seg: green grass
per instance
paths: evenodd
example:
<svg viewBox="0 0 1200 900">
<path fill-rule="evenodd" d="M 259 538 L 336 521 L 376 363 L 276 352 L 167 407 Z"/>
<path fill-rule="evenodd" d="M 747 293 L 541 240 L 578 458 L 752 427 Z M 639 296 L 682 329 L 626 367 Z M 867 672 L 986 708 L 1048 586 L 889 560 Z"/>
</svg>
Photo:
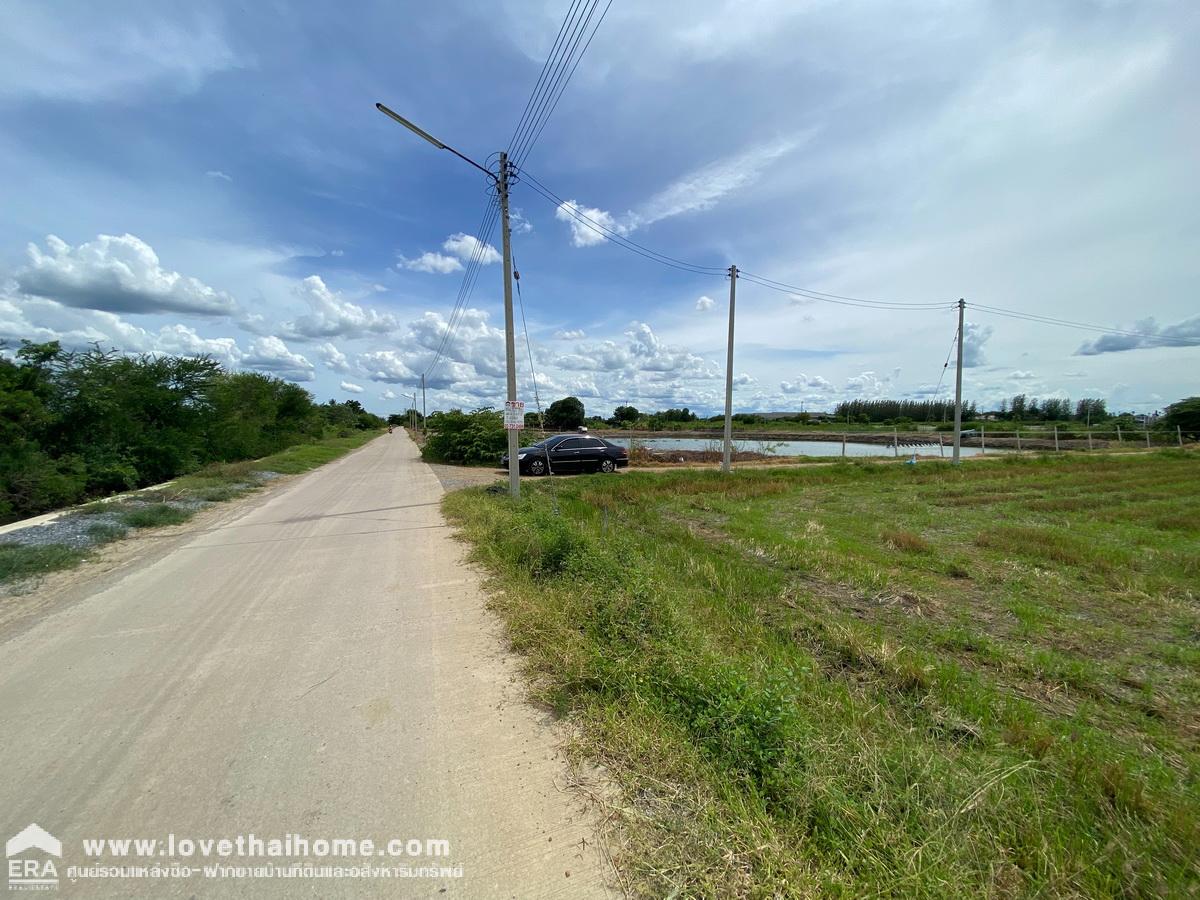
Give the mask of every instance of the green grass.
<svg viewBox="0 0 1200 900">
<path fill-rule="evenodd" d="M 120 514 L 120 525 L 95 524 L 86 529 L 97 546 L 119 540 L 127 535 L 129 529 L 142 529 L 181 524 L 194 516 L 194 511 L 171 505 L 167 501 L 194 500 L 225 502 L 257 490 L 261 485 L 254 473 L 267 471 L 291 475 L 305 472 L 345 455 L 379 435 L 379 431 L 361 431 L 346 437 L 329 438 L 313 444 L 297 446 L 258 460 L 214 464 L 177 479 L 164 489 L 139 492 L 131 497 L 149 502 L 145 505 L 132 506 L 120 499 L 104 502 L 96 501 L 73 511 L 70 515 L 89 516 L 115 512 Z M 40 575 L 53 570 L 72 567 L 89 557 L 89 552 L 61 545 L 26 547 L 0 544 L 0 585 Z"/>
<path fill-rule="evenodd" d="M 361 446 L 380 434 L 375 431 L 361 431 L 344 438 L 331 438 L 315 443 L 296 446 L 257 461 L 253 465 L 254 469 L 261 471 L 272 471 L 284 474 L 299 474 L 333 461 L 348 452 Z"/>
<path fill-rule="evenodd" d="M 163 503 L 155 503 L 144 506 L 131 508 L 122 512 L 120 517 L 123 524 L 131 528 L 147 528 L 160 527 L 181 524 L 191 518 L 194 514 L 193 510 L 183 509 Z"/>
<path fill-rule="evenodd" d="M 73 566 L 86 556 L 86 552 L 61 544 L 56 544 L 41 546 L 29 546 L 10 544 L 0 544 L 0 583 L 24 579 L 46 574 L 53 571 Z"/>
<path fill-rule="evenodd" d="M 1197 527 L 1200 461 L 1194 454 L 1170 451 L 1136 457 L 1008 459 L 1001 462 L 905 467 L 849 463 L 821 468 L 624 474 L 527 483 L 521 503 L 475 489 L 448 495 L 445 508 L 494 575 L 495 605 L 527 660 L 537 696 L 578 723 L 577 750 L 606 765 L 622 794 L 613 804 L 619 864 L 631 893 L 641 896 L 1050 896 L 1061 897 L 1192 896 L 1200 893 L 1200 678 Z"/>
</svg>

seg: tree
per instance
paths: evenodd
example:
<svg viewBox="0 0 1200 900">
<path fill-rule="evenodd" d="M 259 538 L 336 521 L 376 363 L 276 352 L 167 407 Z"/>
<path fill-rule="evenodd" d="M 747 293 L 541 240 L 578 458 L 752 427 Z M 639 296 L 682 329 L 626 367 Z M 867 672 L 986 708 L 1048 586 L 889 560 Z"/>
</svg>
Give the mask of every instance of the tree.
<svg viewBox="0 0 1200 900">
<path fill-rule="evenodd" d="M 1107 418 L 1106 401 L 1099 398 L 1085 398 L 1077 401 L 1075 418 L 1089 425 Z"/>
<path fill-rule="evenodd" d="M 550 403 L 545 414 L 545 420 L 548 427 L 556 429 L 577 429 L 583 424 L 585 417 L 585 409 L 582 401 L 572 395 Z"/>
<path fill-rule="evenodd" d="M 1167 407 L 1164 414 L 1158 421 L 1159 426 L 1171 429 L 1177 428 L 1183 433 L 1195 438 L 1200 437 L 1200 397 L 1189 397 L 1172 404 Z"/>
<path fill-rule="evenodd" d="M 616 406 L 610 422 L 613 426 L 620 427 L 627 426 L 640 418 L 640 414 L 636 407 L 630 405 Z"/>
</svg>

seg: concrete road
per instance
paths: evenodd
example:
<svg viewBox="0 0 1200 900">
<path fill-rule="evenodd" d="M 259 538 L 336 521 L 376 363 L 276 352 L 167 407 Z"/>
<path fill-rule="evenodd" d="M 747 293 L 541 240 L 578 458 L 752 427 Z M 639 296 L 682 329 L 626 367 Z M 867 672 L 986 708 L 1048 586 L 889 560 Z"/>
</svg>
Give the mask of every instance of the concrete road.
<svg viewBox="0 0 1200 900">
<path fill-rule="evenodd" d="M 203 516 L 162 551 L 90 583 L 84 570 L 76 597 L 0 643 L 0 836 L 4 841 L 34 822 L 63 843 L 61 859 L 35 847 L 16 853 L 19 865 L 53 863 L 61 896 L 341 896 L 604 897 L 609 873 L 595 845 L 590 820 L 566 785 L 568 770 L 555 751 L 556 732 L 545 716 L 524 702 L 516 670 L 474 575 L 439 512 L 441 487 L 406 435 L 398 432 L 260 496 Z M 162 865 L 169 877 L 69 880 L 68 868 L 94 862 L 105 867 Z M 143 855 L 85 854 L 84 838 L 156 838 L 156 849 Z M 251 852 L 250 834 L 263 841 L 296 835 L 310 843 L 308 855 L 237 855 L 237 838 Z M 357 877 L 277 877 L 296 861 L 312 867 L 358 867 Z M 365 854 L 317 856 L 318 840 L 372 840 Z M 433 877 L 403 877 L 403 868 L 445 867 Z M 214 843 L 205 856 L 200 842 L 230 840 L 230 854 Z M 181 878 L 180 864 L 202 870 Z M 240 866 L 262 877 L 236 877 Z M 228 867 L 206 877 L 202 866 Z M 174 853 L 161 844 L 175 835 Z"/>
</svg>

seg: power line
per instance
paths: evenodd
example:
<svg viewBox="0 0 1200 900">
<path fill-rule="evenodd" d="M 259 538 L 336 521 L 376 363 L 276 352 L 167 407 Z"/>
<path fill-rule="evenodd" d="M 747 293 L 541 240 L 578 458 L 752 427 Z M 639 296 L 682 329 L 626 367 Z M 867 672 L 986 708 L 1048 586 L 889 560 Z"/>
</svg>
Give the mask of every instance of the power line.
<svg viewBox="0 0 1200 900">
<path fill-rule="evenodd" d="M 1011 310 L 979 304 L 969 304 L 970 308 L 989 314 L 1041 323 L 1073 328 L 1105 334 L 1134 337 L 1160 342 L 1172 346 L 1200 346 L 1200 340 L 1183 337 L 1174 337 L 1157 333 L 1143 332 L 1102 326 Z"/>
<path fill-rule="evenodd" d="M 554 112 L 578 66 L 607 15 L 613 0 L 608 1 L 582 49 L 576 58 L 561 87 L 529 143 L 524 149 L 517 161 L 517 165 L 522 164 L 532 151 L 547 123 Z"/>
<path fill-rule="evenodd" d="M 510 149 L 514 147 L 518 136 L 527 122 L 527 118 L 532 110 L 535 98 L 539 96 L 547 74 L 556 55 L 566 28 L 581 0 L 573 0 L 572 6 L 565 17 L 541 71 L 519 120 L 508 145 Z"/>
<path fill-rule="evenodd" d="M 528 146 L 534 132 L 548 114 L 547 110 L 555 93 L 562 83 L 563 76 L 595 11 L 599 0 L 591 0 L 573 26 L 568 40 L 569 44 L 565 52 L 560 53 L 549 82 L 539 102 L 536 106 L 534 115 L 529 121 L 526 132 L 513 149 L 514 161 L 524 153 Z"/>
<path fill-rule="evenodd" d="M 817 291 L 773 280 L 760 275 L 739 271 L 739 276 L 765 287 L 784 293 L 793 294 L 817 301 L 835 303 L 843 305 L 864 306 L 885 309 L 946 309 L 955 307 L 955 302 L 945 301 L 912 302 L 866 299 Z"/>
<path fill-rule="evenodd" d="M 575 0 L 568 12 L 526 108 L 508 151 L 515 164 L 524 159 L 532 145 L 535 133 L 540 132 L 566 86 L 564 79 L 568 71 L 573 73 L 572 58 L 576 66 L 583 53 L 576 56 L 576 51 L 594 16 L 599 0 Z"/>
<path fill-rule="evenodd" d="M 493 197 L 489 202 L 478 230 L 475 236 L 476 243 L 468 260 L 455 302 L 447 321 L 447 326 L 433 358 L 422 374 L 431 376 L 453 343 L 454 336 L 465 312 L 467 303 L 473 291 L 482 263 L 482 258 L 490 244 L 490 240 L 498 215 L 498 201 Z"/>
<path fill-rule="evenodd" d="M 744 274 L 739 269 L 739 277 L 758 285 L 784 294 L 801 296 L 816 301 L 846 306 L 886 310 L 913 311 L 953 310 L 955 304 L 947 302 L 906 303 L 886 301 L 880 301 L 820 294 L 790 285 L 765 280 L 758 276 Z"/>
<path fill-rule="evenodd" d="M 527 171 L 522 170 L 521 175 L 537 193 L 593 232 L 608 241 L 661 264 L 696 274 L 726 276 L 728 267 L 704 266 L 678 259 L 656 251 L 622 235 L 613 229 L 589 217 L 573 204 L 569 203 L 548 188 Z"/>
</svg>

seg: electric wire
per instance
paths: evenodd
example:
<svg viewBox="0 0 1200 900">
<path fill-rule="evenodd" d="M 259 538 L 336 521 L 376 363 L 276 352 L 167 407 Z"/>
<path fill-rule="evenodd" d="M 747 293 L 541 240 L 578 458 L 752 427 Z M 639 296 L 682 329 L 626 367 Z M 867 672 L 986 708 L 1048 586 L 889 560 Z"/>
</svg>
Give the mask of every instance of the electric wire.
<svg viewBox="0 0 1200 900">
<path fill-rule="evenodd" d="M 939 380 L 933 394 L 933 403 L 936 405 L 939 401 L 941 388 L 948 370 L 949 362 L 952 355 L 959 340 L 961 340 L 961 330 L 956 324 L 954 338 L 952 339 L 943 368 L 939 376 Z M 926 422 L 932 418 L 933 409 L 928 410 Z"/>
<path fill-rule="evenodd" d="M 509 148 L 515 147 L 518 136 L 522 131 L 532 110 L 535 98 L 539 96 L 552 62 L 556 56 L 566 28 L 581 0 L 573 0 L 572 5 L 563 21 L 558 33 L 527 102 L 525 108 L 520 117 L 508 144 Z"/>
<path fill-rule="evenodd" d="M 531 139 L 521 153 L 517 161 L 517 165 L 522 164 L 532 151 L 547 123 L 554 113 L 572 78 L 607 15 L 613 0 L 608 0 L 595 25 L 592 29 L 582 49 L 576 57 L 561 87 L 558 91 L 549 109 L 542 119 Z"/>
<path fill-rule="evenodd" d="M 447 326 L 432 359 L 422 374 L 428 377 L 432 375 L 453 345 L 453 341 L 478 277 L 483 256 L 490 244 L 491 235 L 494 230 L 499 211 L 499 203 L 494 196 L 489 202 L 478 230 L 475 235 L 476 243 L 467 262 L 455 302 L 447 321 Z"/>
<path fill-rule="evenodd" d="M 512 154 L 515 158 L 522 158 L 530 144 L 533 134 L 548 116 L 548 108 L 556 91 L 563 85 L 563 78 L 568 66 L 576 51 L 600 0 L 590 0 L 590 4 L 577 19 L 568 38 L 570 44 L 565 53 L 560 53 L 549 83 L 544 91 L 540 100 L 536 105 L 533 117 L 529 120 L 525 133 L 513 149 Z"/>
<path fill-rule="evenodd" d="M 1079 322 L 973 303 L 967 307 L 988 314 L 1077 329 L 1112 335 L 1135 337 L 1158 342 L 1168 346 L 1200 346 L 1200 340 L 1184 337 L 1175 337 L 1158 333 L 1154 333 L 1115 328 Z"/>
<path fill-rule="evenodd" d="M 867 299 L 817 291 L 773 280 L 760 275 L 739 270 L 739 278 L 744 278 L 762 286 L 786 293 L 794 294 L 818 301 L 887 309 L 939 309 L 954 308 L 957 303 L 949 301 L 933 301 L 913 302 Z"/>
<path fill-rule="evenodd" d="M 527 171 L 522 170 L 522 176 L 529 185 L 545 199 L 570 216 L 594 233 L 609 241 L 646 258 L 667 266 L 700 275 L 725 276 L 728 271 L 726 267 L 704 266 L 677 259 L 649 248 L 624 236 L 589 217 L 574 205 L 569 203 L 548 188 Z"/>
</svg>

